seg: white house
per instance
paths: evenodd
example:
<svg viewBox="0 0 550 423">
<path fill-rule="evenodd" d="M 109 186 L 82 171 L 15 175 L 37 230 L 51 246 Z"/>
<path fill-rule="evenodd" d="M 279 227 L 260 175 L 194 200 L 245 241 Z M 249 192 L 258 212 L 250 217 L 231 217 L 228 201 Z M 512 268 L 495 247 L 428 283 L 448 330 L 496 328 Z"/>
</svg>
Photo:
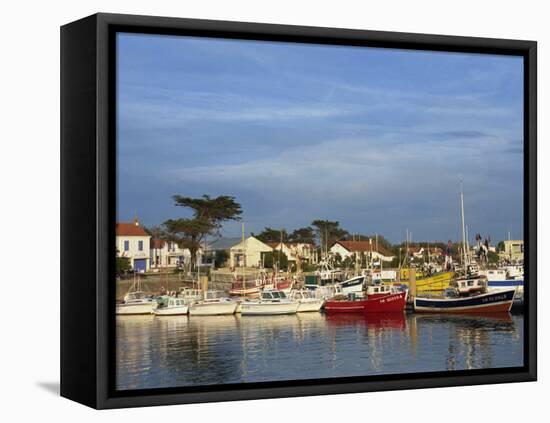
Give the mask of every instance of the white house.
<svg viewBox="0 0 550 423">
<path fill-rule="evenodd" d="M 281 244 L 280 242 L 268 243 L 268 245 L 275 251 L 282 251 L 287 257 L 289 261 L 296 261 L 296 257 L 299 256 L 304 263 L 308 263 L 313 264 L 317 262 L 317 256 L 315 246 L 312 244 L 307 243 L 285 242 Z"/>
<path fill-rule="evenodd" d="M 524 240 L 503 240 L 504 246 L 504 250 L 500 254 L 502 258 L 513 260 L 524 260 Z"/>
<path fill-rule="evenodd" d="M 375 260 L 381 260 L 387 262 L 394 260 L 394 255 L 386 249 L 379 245 L 377 248 L 375 242 L 363 241 L 337 241 L 329 249 L 330 253 L 334 254 L 338 254 L 344 259 L 352 256 L 355 254 L 359 254 L 363 253 L 368 256 L 371 256 Z"/>
<path fill-rule="evenodd" d="M 268 252 L 272 252 L 273 248 L 254 237 L 250 236 L 244 240 L 244 249 L 242 241 L 234 245 L 230 249 L 230 267 L 238 267 L 244 265 L 246 267 L 262 267 L 262 255 Z M 242 262 L 244 257 L 244 263 Z"/>
<path fill-rule="evenodd" d="M 118 257 L 127 257 L 133 270 L 139 272 L 146 272 L 150 268 L 149 264 L 150 252 L 150 240 L 151 236 L 144 230 L 136 218 L 133 223 L 116 223 L 116 248 Z"/>
<path fill-rule="evenodd" d="M 189 249 L 185 248 L 181 248 L 174 242 L 155 239 L 151 239 L 150 244 L 150 265 L 152 269 L 169 268 L 174 268 L 178 266 L 183 266 L 188 264 L 191 258 L 191 253 Z M 197 251 L 197 264 L 202 264 L 202 250 Z"/>
</svg>

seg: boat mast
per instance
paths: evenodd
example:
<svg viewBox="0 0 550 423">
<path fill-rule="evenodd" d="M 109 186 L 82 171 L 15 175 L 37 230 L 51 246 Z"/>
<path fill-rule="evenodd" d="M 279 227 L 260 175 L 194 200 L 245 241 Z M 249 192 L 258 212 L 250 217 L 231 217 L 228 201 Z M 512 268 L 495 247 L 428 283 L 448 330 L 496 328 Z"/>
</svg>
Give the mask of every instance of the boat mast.
<svg viewBox="0 0 550 423">
<path fill-rule="evenodd" d="M 460 202 L 461 204 L 461 216 L 462 232 L 463 250 L 464 270 L 466 270 L 467 262 L 466 238 L 465 220 L 464 213 L 464 202 L 463 185 L 461 180 Z"/>
<path fill-rule="evenodd" d="M 244 221 L 242 224 L 242 275 L 243 278 L 242 283 L 242 292 L 244 296 L 245 288 L 245 259 L 246 253 L 245 238 L 245 234 Z"/>
</svg>

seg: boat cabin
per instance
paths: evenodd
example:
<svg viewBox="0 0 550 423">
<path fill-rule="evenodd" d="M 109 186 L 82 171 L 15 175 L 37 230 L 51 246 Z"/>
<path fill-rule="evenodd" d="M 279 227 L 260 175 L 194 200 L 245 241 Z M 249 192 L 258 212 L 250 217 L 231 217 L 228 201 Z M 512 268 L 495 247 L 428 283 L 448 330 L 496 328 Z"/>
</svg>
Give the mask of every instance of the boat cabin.
<svg viewBox="0 0 550 423">
<path fill-rule="evenodd" d="M 261 295 L 261 301 L 279 302 L 282 300 L 286 300 L 287 298 L 284 292 L 275 290 L 266 290 L 268 291 L 263 291 Z"/>
<path fill-rule="evenodd" d="M 506 270 L 502 269 L 492 269 L 486 271 L 486 276 L 489 282 L 490 281 L 503 281 L 507 279 L 507 277 Z"/>
<path fill-rule="evenodd" d="M 131 291 L 126 294 L 124 298 L 124 302 L 126 303 L 137 302 L 143 302 L 143 301 L 148 299 L 144 292 L 140 291 Z"/>
<path fill-rule="evenodd" d="M 470 294 L 475 293 L 485 292 L 487 287 L 487 280 L 484 278 L 470 278 L 466 279 L 460 279 L 456 281 L 456 289 L 460 295 L 466 295 Z"/>
<path fill-rule="evenodd" d="M 395 292 L 395 288 L 390 285 L 382 284 L 380 285 L 372 285 L 368 286 L 366 290 L 366 294 L 369 296 L 378 295 L 389 295 Z"/>
<path fill-rule="evenodd" d="M 315 291 L 307 290 L 308 289 L 304 290 L 295 290 L 291 291 L 290 296 L 291 299 L 294 300 L 316 299 L 317 299 Z"/>
<path fill-rule="evenodd" d="M 184 300 L 179 298 L 170 298 L 167 303 L 166 306 L 168 308 L 179 307 L 184 306 L 186 305 Z"/>
</svg>

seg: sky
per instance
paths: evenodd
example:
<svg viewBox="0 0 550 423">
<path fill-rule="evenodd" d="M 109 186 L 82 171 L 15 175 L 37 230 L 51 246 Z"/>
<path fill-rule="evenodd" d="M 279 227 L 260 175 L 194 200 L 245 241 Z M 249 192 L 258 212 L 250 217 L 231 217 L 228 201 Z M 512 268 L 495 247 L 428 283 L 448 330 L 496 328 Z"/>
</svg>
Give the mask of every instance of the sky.
<svg viewBox="0 0 550 423">
<path fill-rule="evenodd" d="M 135 214 L 145 226 L 156 226 L 170 218 L 191 217 L 188 210 L 175 206 L 171 197 L 176 194 L 190 197 L 231 195 L 242 205 L 246 233 L 259 232 L 265 227 L 293 229 L 310 225 L 314 219 L 336 220 L 352 234 L 381 234 L 392 242 L 402 242 L 408 229 L 414 241 L 458 240 L 461 236 L 459 194 L 463 181 L 465 216 L 471 238 L 478 232 L 495 240 L 523 238 L 523 62 L 521 57 L 405 50 L 139 34 L 118 34 L 117 47 L 117 220 L 130 222 Z M 240 236 L 241 222 L 226 222 L 221 233 L 226 236 Z"/>
</svg>

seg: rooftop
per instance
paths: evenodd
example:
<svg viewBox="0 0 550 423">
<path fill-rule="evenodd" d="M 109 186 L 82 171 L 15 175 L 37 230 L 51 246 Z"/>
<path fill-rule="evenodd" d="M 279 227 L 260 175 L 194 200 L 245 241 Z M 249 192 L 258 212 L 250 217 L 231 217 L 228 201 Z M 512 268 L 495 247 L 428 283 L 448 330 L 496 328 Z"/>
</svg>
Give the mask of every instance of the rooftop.
<svg viewBox="0 0 550 423">
<path fill-rule="evenodd" d="M 137 221 L 133 223 L 116 223 L 116 236 L 150 236 Z"/>
</svg>

